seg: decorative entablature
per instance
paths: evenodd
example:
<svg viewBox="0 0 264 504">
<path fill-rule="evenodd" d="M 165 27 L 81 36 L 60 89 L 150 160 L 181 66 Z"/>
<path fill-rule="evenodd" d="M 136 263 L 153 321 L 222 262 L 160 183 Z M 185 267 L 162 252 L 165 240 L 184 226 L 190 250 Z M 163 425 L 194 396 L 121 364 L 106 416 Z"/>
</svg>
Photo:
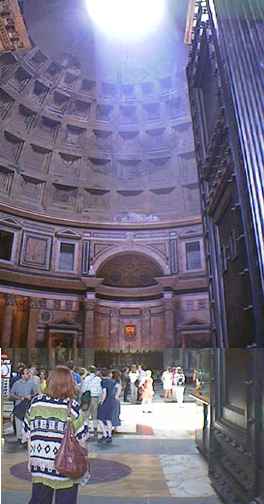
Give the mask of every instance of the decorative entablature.
<svg viewBox="0 0 264 504">
<path fill-rule="evenodd" d="M 15 51 L 19 49 L 28 49 L 28 50 L 32 48 L 23 17 L 19 4 L 18 0 L 0 0 L 0 52 Z"/>
</svg>

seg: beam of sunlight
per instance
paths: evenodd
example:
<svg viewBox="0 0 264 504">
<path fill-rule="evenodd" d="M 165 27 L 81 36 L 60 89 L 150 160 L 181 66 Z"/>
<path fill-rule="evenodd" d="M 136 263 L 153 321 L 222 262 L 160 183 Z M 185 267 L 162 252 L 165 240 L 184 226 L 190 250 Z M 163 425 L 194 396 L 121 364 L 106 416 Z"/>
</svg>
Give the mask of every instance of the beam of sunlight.
<svg viewBox="0 0 264 504">
<path fill-rule="evenodd" d="M 100 31 L 109 37 L 127 41 L 136 41 L 145 38 L 154 31 L 162 21 L 164 17 L 166 0 L 85 0 L 89 15 L 92 19 Z"/>
</svg>

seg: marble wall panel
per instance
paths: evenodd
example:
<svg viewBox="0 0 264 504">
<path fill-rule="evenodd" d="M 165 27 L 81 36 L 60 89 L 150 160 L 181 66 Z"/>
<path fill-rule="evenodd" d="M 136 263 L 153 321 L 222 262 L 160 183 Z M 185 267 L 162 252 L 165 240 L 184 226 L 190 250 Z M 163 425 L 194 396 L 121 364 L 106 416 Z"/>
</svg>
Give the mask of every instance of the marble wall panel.
<svg viewBox="0 0 264 504">
<path fill-rule="evenodd" d="M 23 234 L 21 254 L 20 260 L 20 264 L 25 267 L 36 269 L 44 270 L 48 270 L 50 266 L 50 259 L 52 243 L 52 236 L 34 234 L 26 230 Z"/>
</svg>

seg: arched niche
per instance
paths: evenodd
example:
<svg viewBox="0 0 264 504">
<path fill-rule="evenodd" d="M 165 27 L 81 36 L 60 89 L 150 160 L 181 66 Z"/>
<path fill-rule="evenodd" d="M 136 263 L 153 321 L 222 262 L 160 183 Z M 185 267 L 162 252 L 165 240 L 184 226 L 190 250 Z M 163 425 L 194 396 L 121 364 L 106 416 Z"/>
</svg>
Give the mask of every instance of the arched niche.
<svg viewBox="0 0 264 504">
<path fill-rule="evenodd" d="M 113 287 L 138 288 L 153 286 L 157 284 L 155 278 L 164 275 L 163 270 L 159 262 L 148 255 L 133 250 L 130 251 L 114 254 L 102 263 L 98 268 L 96 272 L 97 276 L 104 279 L 103 284 Z"/>
</svg>

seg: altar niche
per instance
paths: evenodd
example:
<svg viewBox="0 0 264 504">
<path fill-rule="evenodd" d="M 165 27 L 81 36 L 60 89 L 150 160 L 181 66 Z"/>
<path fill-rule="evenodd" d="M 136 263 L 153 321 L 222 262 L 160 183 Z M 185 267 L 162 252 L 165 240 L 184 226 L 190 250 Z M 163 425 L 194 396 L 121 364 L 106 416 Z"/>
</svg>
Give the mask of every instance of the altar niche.
<svg viewBox="0 0 264 504">
<path fill-rule="evenodd" d="M 78 331 L 66 328 L 50 328 L 48 335 L 48 357 L 50 369 L 59 364 L 65 364 L 69 361 L 73 360 L 72 361 L 76 362 L 78 358 Z"/>
</svg>

